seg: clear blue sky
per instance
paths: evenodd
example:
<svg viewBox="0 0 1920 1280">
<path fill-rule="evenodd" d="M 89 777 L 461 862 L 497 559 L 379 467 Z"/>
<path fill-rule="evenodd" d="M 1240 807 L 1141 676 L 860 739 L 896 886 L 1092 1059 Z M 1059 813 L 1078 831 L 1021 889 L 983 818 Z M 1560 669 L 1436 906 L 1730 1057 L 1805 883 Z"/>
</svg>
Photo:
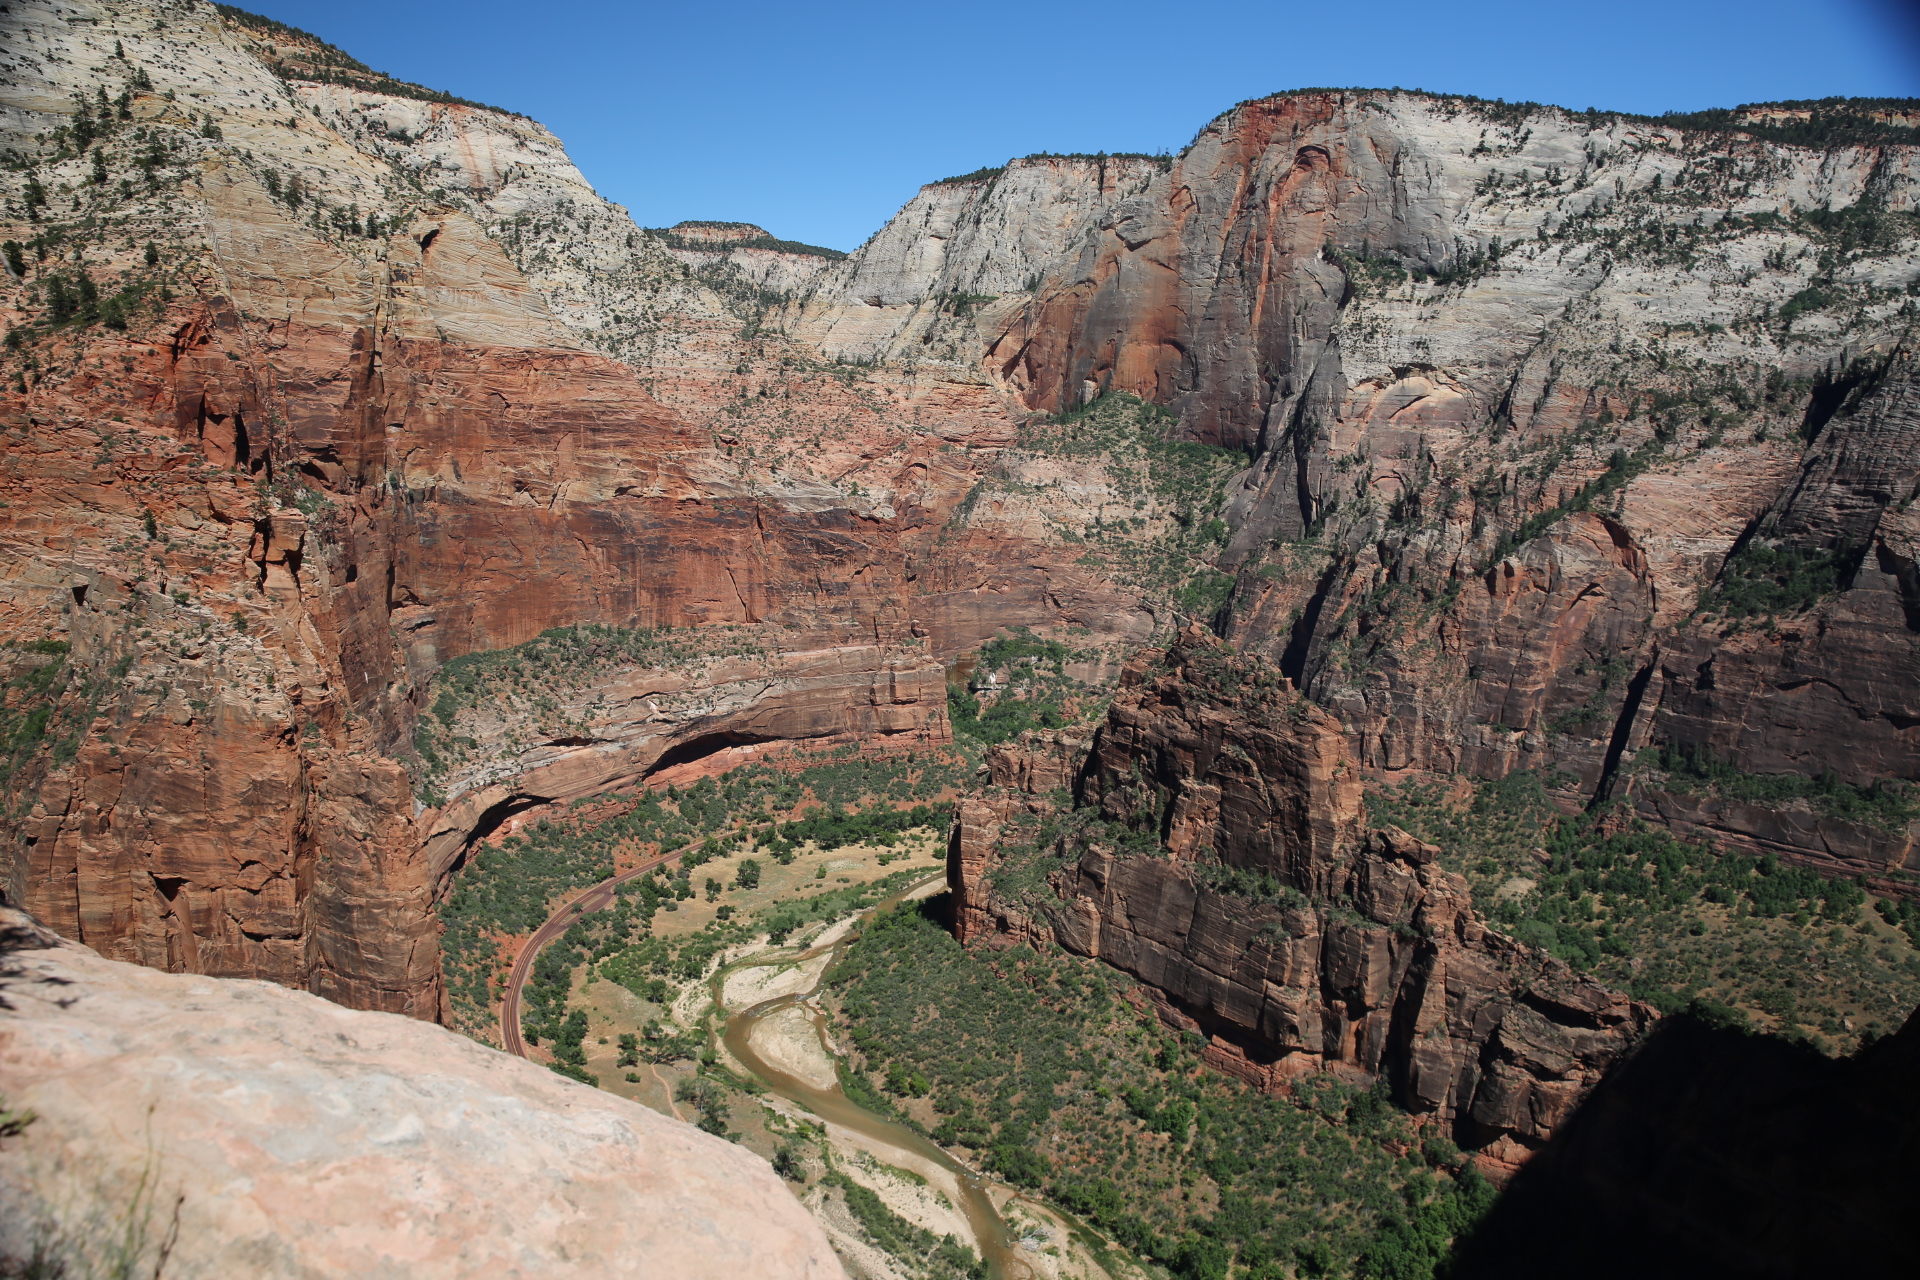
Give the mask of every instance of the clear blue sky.
<svg viewBox="0 0 1920 1280">
<path fill-rule="evenodd" d="M 1920 96 L 1920 20 L 1903 0 L 1491 0 L 1475 3 L 1073 0 L 940 6 L 848 0 L 826 3 L 619 3 L 561 0 L 535 5 L 484 0 L 253 0 L 244 6 L 322 36 L 380 71 L 534 116 L 559 135 L 590 181 L 649 226 L 693 218 L 758 222 L 778 236 L 850 250 L 878 228 L 922 183 L 1034 152 L 1179 150 L 1212 117 L 1238 101 L 1297 86 L 1408 87 L 1646 113 L 1825 95 Z"/>
</svg>

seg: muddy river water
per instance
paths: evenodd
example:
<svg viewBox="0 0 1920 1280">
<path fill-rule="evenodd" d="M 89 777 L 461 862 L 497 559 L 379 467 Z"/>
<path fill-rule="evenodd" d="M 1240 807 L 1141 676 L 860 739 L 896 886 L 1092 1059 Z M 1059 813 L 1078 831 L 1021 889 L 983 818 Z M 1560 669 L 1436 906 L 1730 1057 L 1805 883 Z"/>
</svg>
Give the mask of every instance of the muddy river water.
<svg viewBox="0 0 1920 1280">
<path fill-rule="evenodd" d="M 790 951 L 752 958 L 723 968 L 711 981 L 715 1002 L 725 1013 L 723 1040 L 730 1054 L 775 1093 L 826 1121 L 859 1134 L 869 1146 L 914 1158 L 899 1163 L 929 1162 L 951 1173 L 958 1185 L 961 1210 L 993 1280 L 1025 1280 L 1033 1271 L 1020 1256 L 1007 1225 L 989 1195 L 986 1182 L 921 1134 L 872 1113 L 851 1100 L 823 1069 L 806 1070 L 806 1077 L 780 1065 L 793 1066 L 791 1052 L 776 1051 L 772 1042 L 792 1034 L 792 1020 L 803 1017 L 828 1065 L 835 1061 L 822 1013 L 811 1002 L 821 982 L 869 919 L 932 885 L 936 877 L 899 891 L 859 917 L 851 928 L 829 931 L 828 940 L 797 956 Z M 770 967 L 799 970 L 804 976 L 804 990 L 796 980 L 777 984 L 784 992 L 736 1010 L 727 1003 L 726 990 L 748 970 Z"/>
</svg>

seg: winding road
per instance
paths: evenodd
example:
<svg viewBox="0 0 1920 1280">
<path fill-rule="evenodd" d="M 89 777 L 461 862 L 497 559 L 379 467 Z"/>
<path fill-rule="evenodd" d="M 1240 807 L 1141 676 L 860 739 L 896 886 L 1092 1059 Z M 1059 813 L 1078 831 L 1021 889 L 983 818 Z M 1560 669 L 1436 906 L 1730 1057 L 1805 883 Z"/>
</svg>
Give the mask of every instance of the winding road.
<svg viewBox="0 0 1920 1280">
<path fill-rule="evenodd" d="M 538 954 L 545 946 L 562 936 L 574 920 L 612 905 L 618 885 L 640 877 L 687 852 L 684 847 L 657 856 L 632 869 L 594 885 L 563 906 L 536 930 L 516 959 L 505 990 L 501 1013 L 502 1044 L 507 1052 L 523 1057 L 527 1056 L 521 1032 L 520 1008 L 522 992 Z"/>
</svg>

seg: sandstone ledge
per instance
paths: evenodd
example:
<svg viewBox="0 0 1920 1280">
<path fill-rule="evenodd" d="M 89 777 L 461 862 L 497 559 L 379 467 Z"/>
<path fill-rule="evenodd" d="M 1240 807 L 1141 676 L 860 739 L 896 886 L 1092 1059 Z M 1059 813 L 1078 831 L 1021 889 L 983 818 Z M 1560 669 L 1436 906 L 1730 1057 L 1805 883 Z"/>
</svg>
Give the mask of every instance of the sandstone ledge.
<svg viewBox="0 0 1920 1280">
<path fill-rule="evenodd" d="M 164 1271 L 171 1279 L 230 1276 L 418 1280 L 436 1277 L 770 1277 L 823 1280 L 844 1274 L 819 1227 L 767 1166 L 743 1150 L 638 1106 L 404 1016 L 353 1011 L 269 983 L 166 974 L 101 958 L 0 908 L 0 1096 L 39 1118 L 0 1152 L 0 1257 L 27 1254 L 36 1225 L 112 1222 L 132 1200 L 145 1167 L 156 1173 L 150 1240 L 163 1238 L 178 1202 L 177 1241 Z"/>
</svg>

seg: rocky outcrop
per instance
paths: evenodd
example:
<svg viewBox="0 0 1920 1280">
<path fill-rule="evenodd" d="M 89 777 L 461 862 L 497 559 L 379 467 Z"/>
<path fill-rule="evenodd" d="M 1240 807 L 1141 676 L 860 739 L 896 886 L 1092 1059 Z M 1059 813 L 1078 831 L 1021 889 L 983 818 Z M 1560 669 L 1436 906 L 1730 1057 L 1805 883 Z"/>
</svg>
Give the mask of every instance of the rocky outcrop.
<svg viewBox="0 0 1920 1280">
<path fill-rule="evenodd" d="M 447 775 L 429 775 L 448 798 L 420 823 L 431 882 L 440 883 L 477 834 L 496 826 L 501 816 L 545 804 L 582 799 L 646 779 L 660 769 L 746 744 L 818 740 L 879 744 L 947 740 L 931 712 L 945 701 L 944 670 L 917 647 L 877 655 L 874 646 L 856 645 L 838 649 L 754 653 L 708 659 L 689 668 L 623 666 L 574 688 L 547 715 L 574 722 L 563 732 L 542 732 L 524 716 L 491 714 L 485 735 Z"/>
<path fill-rule="evenodd" d="M 0 1095 L 9 1109 L 35 1117 L 0 1153 L 0 1258 L 23 1261 L 38 1247 L 74 1274 L 104 1273 L 112 1250 L 131 1245 L 136 1268 L 164 1255 L 169 1277 L 382 1277 L 743 1275 L 819 1280 L 844 1274 L 818 1225 L 762 1160 L 690 1126 L 409 1018 L 355 1011 L 268 983 L 173 975 L 104 960 L 0 908 Z"/>
<path fill-rule="evenodd" d="M 1464 880 L 1439 866 L 1436 849 L 1394 829 L 1362 832 L 1357 770 L 1339 725 L 1256 660 L 1248 662 L 1196 629 L 1170 651 L 1147 650 L 1134 660 L 1090 750 L 1066 734 L 994 749 L 988 790 L 958 806 L 949 863 L 957 932 L 968 943 L 1031 940 L 1099 958 L 1137 977 L 1158 993 L 1166 1019 L 1208 1034 L 1210 1063 L 1270 1089 L 1314 1069 L 1389 1079 L 1401 1101 L 1501 1164 L 1514 1164 L 1551 1137 L 1579 1100 L 1652 1020 L 1649 1008 L 1574 975 L 1559 961 L 1492 931 L 1475 912 Z M 1074 808 L 1047 796 L 1067 776 L 1078 780 Z"/>
<path fill-rule="evenodd" d="M 770 295 L 793 295 L 847 255 L 838 251 L 780 240 L 762 227 L 747 223 L 683 221 L 667 229 L 650 232 L 661 240 L 673 257 L 716 284 L 724 280 L 736 281 Z"/>
<path fill-rule="evenodd" d="M 1843 589 L 1811 611 L 1758 631 L 1713 626 L 1687 629 L 1663 638 L 1646 660 L 1643 691 L 1626 727 L 1629 747 L 1663 742 L 1732 762 L 1753 773 L 1825 777 L 1859 788 L 1920 775 L 1920 581 L 1914 570 L 1919 522 L 1908 508 L 1920 489 L 1920 365 L 1904 346 L 1859 370 L 1838 388 L 1852 400 L 1825 422 L 1797 472 L 1745 537 L 1747 548 L 1783 548 L 1833 563 Z M 1615 791 L 1671 825 L 1897 887 L 1889 873 L 1920 867 L 1920 828 L 1901 819 L 1868 821 L 1822 813 L 1806 804 L 1788 807 L 1663 788 L 1660 778 L 1626 776 Z"/>
</svg>

